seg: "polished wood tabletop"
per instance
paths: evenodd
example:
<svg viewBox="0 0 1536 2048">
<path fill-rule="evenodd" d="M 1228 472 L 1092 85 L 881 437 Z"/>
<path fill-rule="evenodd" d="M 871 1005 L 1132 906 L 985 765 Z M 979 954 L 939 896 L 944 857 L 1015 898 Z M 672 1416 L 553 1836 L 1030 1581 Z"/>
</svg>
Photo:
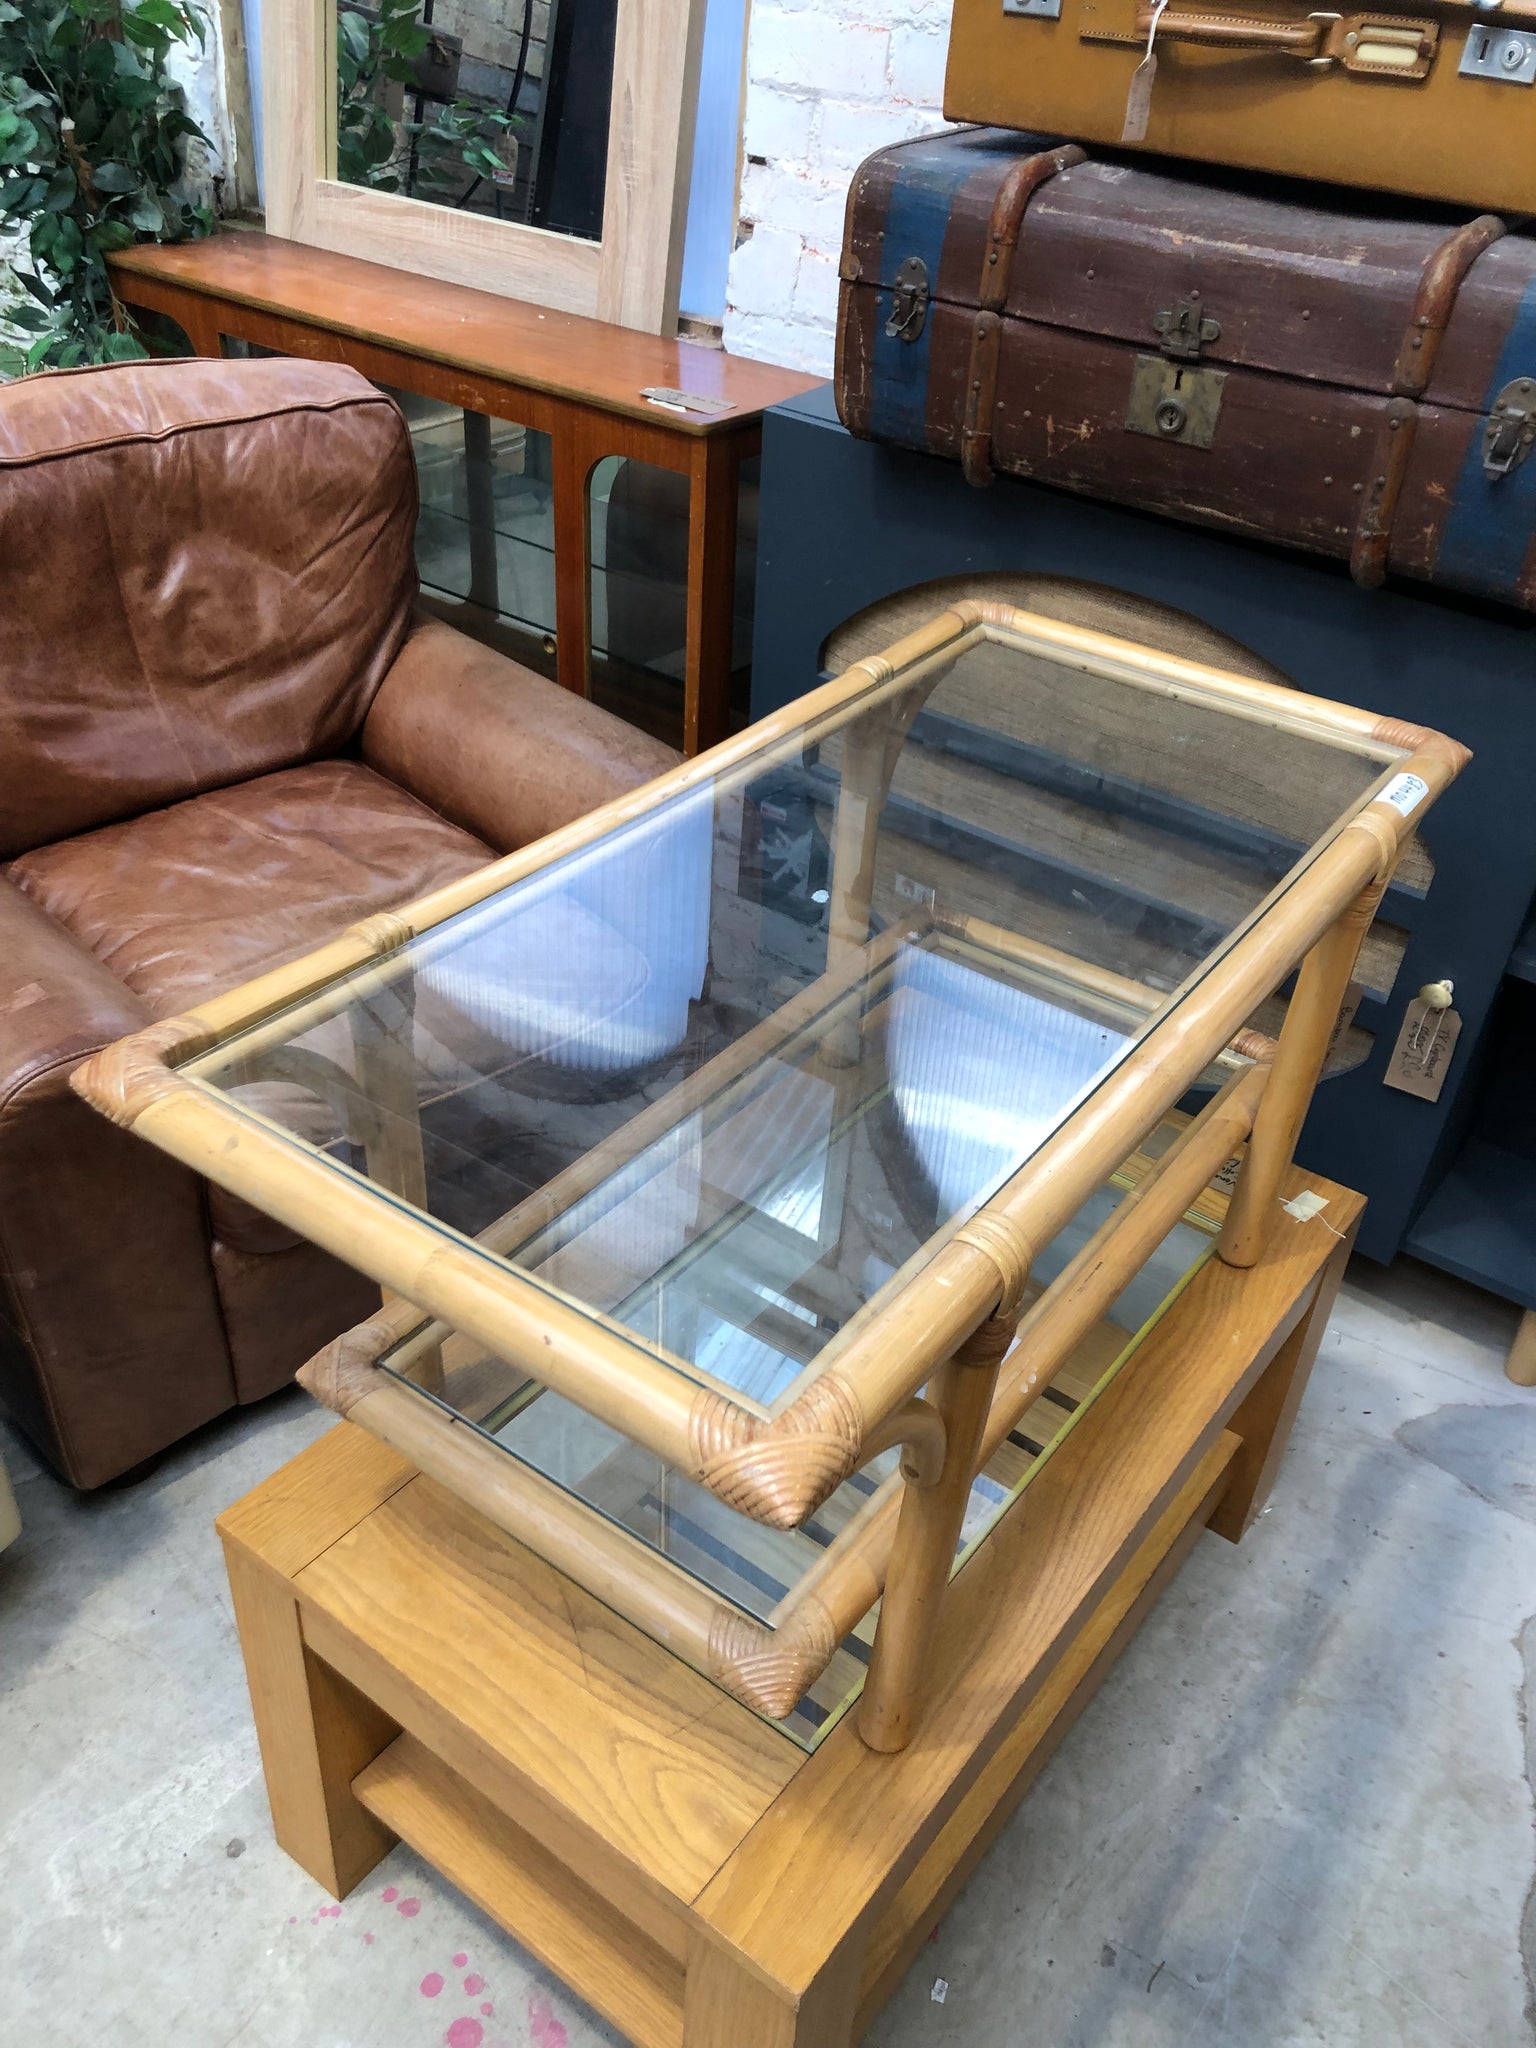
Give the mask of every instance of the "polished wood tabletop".
<svg viewBox="0 0 1536 2048">
<path fill-rule="evenodd" d="M 670 340 L 282 240 L 258 231 L 235 229 L 187 244 L 138 246 L 115 254 L 110 263 L 120 279 L 136 277 L 284 316 L 460 369 L 548 392 L 694 436 L 709 436 L 737 428 L 771 406 L 811 388 L 821 379 L 683 340 Z M 644 397 L 646 388 L 675 390 L 726 403 L 725 412 L 674 411 Z"/>
</svg>

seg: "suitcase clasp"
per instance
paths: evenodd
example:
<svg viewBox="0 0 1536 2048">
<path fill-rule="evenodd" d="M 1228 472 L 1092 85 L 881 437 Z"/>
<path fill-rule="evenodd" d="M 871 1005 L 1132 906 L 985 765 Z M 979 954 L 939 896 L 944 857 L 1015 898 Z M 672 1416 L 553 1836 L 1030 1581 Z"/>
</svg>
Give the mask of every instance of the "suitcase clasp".
<svg viewBox="0 0 1536 2048">
<path fill-rule="evenodd" d="M 1485 475 L 1491 482 L 1507 476 L 1527 459 L 1536 443 L 1536 378 L 1517 378 L 1506 385 L 1496 397 L 1484 432 L 1482 464 Z"/>
<path fill-rule="evenodd" d="M 1180 361 L 1197 361 L 1203 346 L 1218 339 L 1221 331 L 1219 323 L 1202 312 L 1199 291 L 1192 291 L 1172 307 L 1158 311 L 1152 323 L 1161 338 L 1160 346 L 1165 356 Z"/>
<path fill-rule="evenodd" d="M 908 257 L 899 265 L 894 278 L 891 312 L 885 324 L 886 337 L 913 343 L 919 338 L 925 325 L 929 298 L 928 274 L 925 263 L 918 257 Z"/>
</svg>

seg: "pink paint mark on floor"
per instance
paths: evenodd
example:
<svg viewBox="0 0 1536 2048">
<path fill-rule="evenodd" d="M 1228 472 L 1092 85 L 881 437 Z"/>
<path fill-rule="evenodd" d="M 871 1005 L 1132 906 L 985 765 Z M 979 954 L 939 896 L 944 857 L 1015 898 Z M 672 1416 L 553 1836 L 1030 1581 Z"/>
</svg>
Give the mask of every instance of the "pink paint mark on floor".
<svg viewBox="0 0 1536 2048">
<path fill-rule="evenodd" d="M 375 1935 L 371 1932 L 364 1932 L 363 1937 L 365 1945 L 373 1945 L 375 1941 Z"/>
<path fill-rule="evenodd" d="M 464 1978 L 463 1988 L 466 1995 L 472 1997 L 478 1996 L 485 1988 L 485 1979 L 477 1973 L 472 1973 Z"/>
<path fill-rule="evenodd" d="M 321 1909 L 321 1916 L 335 1919 L 340 1917 L 343 1909 L 340 1904 L 333 1904 Z"/>
<path fill-rule="evenodd" d="M 420 1900 L 414 1897 L 409 1897 L 399 1901 L 396 1908 L 397 1912 L 404 1917 L 413 1919 L 420 1911 Z"/>
<path fill-rule="evenodd" d="M 382 1896 L 384 1903 L 393 1903 L 399 1896 L 397 1888 L 389 1886 L 383 1889 Z"/>
<path fill-rule="evenodd" d="M 425 1975 L 421 1981 L 419 1988 L 422 1995 L 428 1998 L 435 1998 L 444 1990 L 445 1980 L 441 1973 L 433 1971 Z"/>
<path fill-rule="evenodd" d="M 490 2001 L 486 2001 L 481 2004 L 480 2009 L 481 2014 L 486 2017 L 493 2017 L 495 2009 L 494 2003 Z"/>
<path fill-rule="evenodd" d="M 478 2020 L 468 2017 L 460 2017 L 452 2022 L 444 2037 L 446 2048 L 480 2048 L 484 2040 L 484 2029 Z"/>
<path fill-rule="evenodd" d="M 468 1957 L 467 1953 L 461 1952 L 455 1954 L 452 1959 L 453 1966 L 457 1969 L 462 1969 L 468 1964 Z"/>
<path fill-rule="evenodd" d="M 555 2015 L 547 2000 L 540 1994 L 535 1993 L 529 1998 L 528 2015 L 532 2048 L 568 2048 L 568 2031 Z"/>
<path fill-rule="evenodd" d="M 297 1924 L 297 1915 L 291 1915 L 289 1918 L 288 1924 L 292 1925 Z"/>
</svg>

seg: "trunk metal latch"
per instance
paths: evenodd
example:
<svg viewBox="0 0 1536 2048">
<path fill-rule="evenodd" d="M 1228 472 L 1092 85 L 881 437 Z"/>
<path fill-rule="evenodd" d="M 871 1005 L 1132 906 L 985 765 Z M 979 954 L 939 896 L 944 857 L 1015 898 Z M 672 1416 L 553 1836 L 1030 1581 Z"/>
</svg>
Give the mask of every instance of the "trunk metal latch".
<svg viewBox="0 0 1536 2048">
<path fill-rule="evenodd" d="M 1199 292 L 1192 292 L 1155 316 L 1153 324 L 1160 337 L 1161 356 L 1137 355 L 1124 425 L 1130 431 L 1200 449 L 1211 447 L 1219 416 L 1227 373 L 1199 365 L 1203 346 L 1220 338 L 1220 323 L 1203 312 Z"/>
<path fill-rule="evenodd" d="M 894 278 L 891 312 L 885 324 L 885 333 L 888 338 L 910 343 L 919 339 L 925 326 L 929 300 L 928 268 L 920 258 L 910 256 L 899 265 Z"/>
<path fill-rule="evenodd" d="M 1153 325 L 1160 337 L 1160 347 L 1165 356 L 1180 361 L 1198 361 L 1204 345 L 1220 338 L 1220 323 L 1203 313 L 1199 292 L 1194 291 L 1154 316 Z"/>
<path fill-rule="evenodd" d="M 1496 396 L 1484 431 L 1482 465 L 1485 476 L 1492 482 L 1502 478 L 1521 466 L 1536 446 L 1536 378 L 1518 378 L 1507 384 Z"/>
</svg>

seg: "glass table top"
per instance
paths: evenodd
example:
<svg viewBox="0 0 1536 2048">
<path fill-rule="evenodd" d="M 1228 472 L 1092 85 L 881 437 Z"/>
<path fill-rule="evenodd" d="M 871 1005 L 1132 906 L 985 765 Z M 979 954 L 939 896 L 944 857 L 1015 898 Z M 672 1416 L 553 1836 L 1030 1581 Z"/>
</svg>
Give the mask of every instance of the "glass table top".
<svg viewBox="0 0 1536 2048">
<path fill-rule="evenodd" d="M 380 1367 L 473 1426 L 520 1465 L 545 1478 L 745 1614 L 774 1625 L 802 1579 L 897 1485 L 898 1451 L 885 1451 L 865 1462 L 799 1527 L 782 1531 L 750 1521 L 613 1428 L 464 1336 L 426 1319 L 379 1358 Z M 1207 1199 L 1174 1225 L 1046 1388 L 1036 1396 L 974 1481 L 955 1554 L 960 1569 L 1214 1251 L 1222 1204 Z M 879 1613 L 876 1602 L 779 1726 L 808 1749 L 819 1743 L 862 1686 Z M 1133 1159 L 1099 1191 L 1036 1260 L 1026 1300 L 1037 1300 L 1172 1141 L 1187 1119 L 1175 1116 L 1157 1129 Z"/>
<path fill-rule="evenodd" d="M 182 1066 L 181 1073 L 404 1205 L 675 1369 L 763 1412 L 793 1397 L 950 1233 L 1022 1165 L 1206 971 L 1228 941 L 1384 781 L 1385 750 L 1301 730 L 1058 646 L 1042 621 L 850 687 L 849 701 L 786 734 L 781 728 L 628 822 L 519 878 L 379 960 Z"/>
</svg>

